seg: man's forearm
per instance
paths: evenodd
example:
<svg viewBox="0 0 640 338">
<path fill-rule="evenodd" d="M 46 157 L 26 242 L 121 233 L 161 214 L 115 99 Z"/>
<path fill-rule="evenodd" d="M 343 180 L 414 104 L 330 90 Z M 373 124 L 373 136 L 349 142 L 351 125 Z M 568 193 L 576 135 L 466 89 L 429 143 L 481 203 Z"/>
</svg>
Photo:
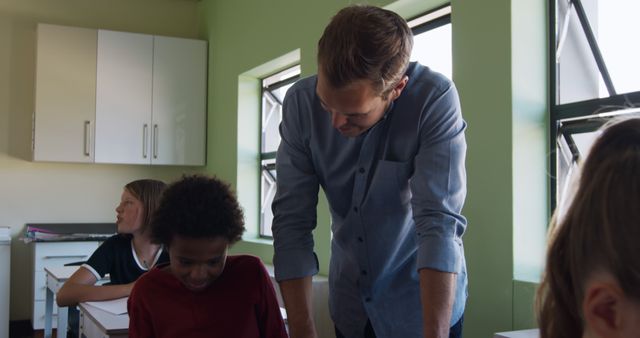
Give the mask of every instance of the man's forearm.
<svg viewBox="0 0 640 338">
<path fill-rule="evenodd" d="M 279 282 L 280 290 L 286 307 L 288 324 L 291 338 L 316 338 L 317 335 L 313 318 L 312 281 L 312 277 L 304 277 L 304 278 L 288 280 Z"/>
<path fill-rule="evenodd" d="M 423 330 L 425 338 L 445 338 L 449 336 L 450 323 L 456 287 L 456 274 L 438 271 L 426 268 L 419 270 L 420 279 L 421 297 L 424 327 Z"/>
</svg>

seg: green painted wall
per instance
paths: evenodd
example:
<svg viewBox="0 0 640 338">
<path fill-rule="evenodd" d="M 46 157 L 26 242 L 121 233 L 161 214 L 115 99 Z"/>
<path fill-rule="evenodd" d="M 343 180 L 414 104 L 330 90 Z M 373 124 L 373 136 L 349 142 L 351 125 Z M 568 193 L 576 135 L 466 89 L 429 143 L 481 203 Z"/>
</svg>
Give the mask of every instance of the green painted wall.
<svg viewBox="0 0 640 338">
<path fill-rule="evenodd" d="M 513 275 L 512 254 L 512 198 L 511 107 L 510 0 L 489 0 L 485 1 L 456 1 L 452 2 L 453 70 L 454 80 L 460 92 L 463 114 L 469 126 L 467 131 L 468 153 L 467 157 L 468 193 L 464 213 L 468 219 L 468 231 L 464 238 L 470 284 L 464 331 L 466 337 L 490 337 L 494 331 L 510 331 L 512 322 L 512 279 Z"/>
<path fill-rule="evenodd" d="M 534 301 L 535 295 L 538 285 L 537 283 L 519 281 L 515 280 L 513 284 L 513 325 L 514 329 L 528 329 L 537 327 L 534 311 Z"/>
<path fill-rule="evenodd" d="M 546 58 L 544 0 L 523 0 L 527 5 L 512 6 L 513 0 L 468 1 L 453 0 L 453 76 L 460 93 L 463 114 L 469 126 L 467 131 L 468 149 L 467 163 L 468 181 L 468 195 L 464 213 L 470 223 L 465 241 L 470 283 L 468 307 L 465 316 L 465 337 L 491 337 L 494 332 L 530 327 L 533 323 L 531 304 L 535 285 L 515 281 L 515 253 L 520 246 L 515 237 L 514 224 L 520 222 L 516 215 L 516 187 L 522 174 L 516 165 L 520 116 L 534 112 L 533 120 L 538 132 L 532 139 L 536 142 L 545 135 L 543 122 L 546 111 Z M 315 45 L 330 17 L 339 9 L 353 1 L 247 0 L 204 0 L 199 4 L 203 35 L 210 43 L 208 145 L 208 170 L 238 186 L 244 186 L 244 178 L 238 169 L 238 130 L 255 123 L 238 118 L 238 102 L 245 103 L 238 96 L 238 76 L 298 48 L 303 77 L 316 72 Z M 316 231 L 316 251 L 320 254 L 321 274 L 327 271 L 330 237 L 326 203 L 321 203 L 319 210 L 319 225 Z M 443 1 L 402 0 L 394 2 L 381 0 L 368 3 L 390 7 L 406 17 L 412 17 L 427 9 L 442 5 Z M 543 193 L 529 196 L 537 219 L 522 226 L 544 229 L 546 221 L 546 198 Z M 257 241 L 247 241 L 236 244 L 234 251 L 258 254 L 267 262 L 271 261 L 272 249 L 268 243 Z M 545 153 L 532 153 L 539 165 L 545 163 Z M 533 14 L 538 16 L 527 21 L 527 27 L 521 24 L 521 18 Z M 256 219 L 247 219 L 247 226 L 255 226 Z"/>
<path fill-rule="evenodd" d="M 536 327 L 533 302 L 536 288 L 542 272 L 546 247 L 547 220 L 549 216 L 548 195 L 548 132 L 549 128 L 548 99 L 547 24 L 546 20 L 547 2 L 538 0 L 521 0 L 512 2 L 511 15 L 512 24 L 511 43 L 512 114 L 513 194 L 513 259 L 514 273 L 513 296 L 513 327 L 519 329 Z"/>
</svg>

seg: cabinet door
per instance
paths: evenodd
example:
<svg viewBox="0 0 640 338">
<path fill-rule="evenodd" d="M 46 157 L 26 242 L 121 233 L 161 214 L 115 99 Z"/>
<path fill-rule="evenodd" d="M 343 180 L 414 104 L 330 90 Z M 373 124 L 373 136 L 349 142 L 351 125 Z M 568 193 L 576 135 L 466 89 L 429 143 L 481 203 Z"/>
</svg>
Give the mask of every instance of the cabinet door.
<svg viewBox="0 0 640 338">
<path fill-rule="evenodd" d="M 152 164 L 192 165 L 205 165 L 206 102 L 207 56 L 207 41 L 178 38 L 154 36 L 153 85 L 153 95 Z"/>
<path fill-rule="evenodd" d="M 98 30 L 96 105 L 95 163 L 114 163 L 149 164 L 151 157 L 150 151 L 151 147 L 150 142 L 152 129 L 151 122 L 152 71 L 153 51 L 153 36 L 141 34 Z"/>
<path fill-rule="evenodd" d="M 33 148 L 33 160 L 38 161 L 93 162 L 93 140 L 95 121 L 95 103 L 97 30 L 44 24 L 37 24 L 37 43 Z"/>
</svg>

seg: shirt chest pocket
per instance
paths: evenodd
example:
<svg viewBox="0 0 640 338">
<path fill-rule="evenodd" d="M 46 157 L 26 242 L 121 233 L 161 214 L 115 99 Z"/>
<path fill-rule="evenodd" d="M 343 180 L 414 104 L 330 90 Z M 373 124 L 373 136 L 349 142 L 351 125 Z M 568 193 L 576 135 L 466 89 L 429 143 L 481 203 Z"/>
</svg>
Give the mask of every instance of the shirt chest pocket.
<svg viewBox="0 0 640 338">
<path fill-rule="evenodd" d="M 411 193 L 409 187 L 409 180 L 412 174 L 412 161 L 402 162 L 380 160 L 377 164 L 376 169 L 370 184 L 365 201 L 366 206 L 374 210 L 382 210 L 387 211 L 391 210 L 408 209 L 411 198 Z"/>
</svg>

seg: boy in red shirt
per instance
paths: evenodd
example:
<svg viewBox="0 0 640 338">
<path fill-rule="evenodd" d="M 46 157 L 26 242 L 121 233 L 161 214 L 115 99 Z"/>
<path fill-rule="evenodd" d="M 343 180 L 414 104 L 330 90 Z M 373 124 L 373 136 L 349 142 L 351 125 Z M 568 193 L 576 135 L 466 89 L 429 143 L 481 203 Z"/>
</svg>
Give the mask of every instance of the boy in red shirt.
<svg viewBox="0 0 640 338">
<path fill-rule="evenodd" d="M 243 215 L 236 199 L 228 185 L 215 178 L 195 175 L 184 177 L 167 188 L 151 223 L 152 236 L 154 240 L 168 248 L 170 263 L 158 266 L 140 278 L 131 293 L 128 303 L 128 309 L 130 318 L 129 337 L 268 337 L 287 337 L 274 289 L 267 271 L 259 258 L 247 255 L 227 256 L 227 249 L 241 238 L 244 228 Z"/>
</svg>

